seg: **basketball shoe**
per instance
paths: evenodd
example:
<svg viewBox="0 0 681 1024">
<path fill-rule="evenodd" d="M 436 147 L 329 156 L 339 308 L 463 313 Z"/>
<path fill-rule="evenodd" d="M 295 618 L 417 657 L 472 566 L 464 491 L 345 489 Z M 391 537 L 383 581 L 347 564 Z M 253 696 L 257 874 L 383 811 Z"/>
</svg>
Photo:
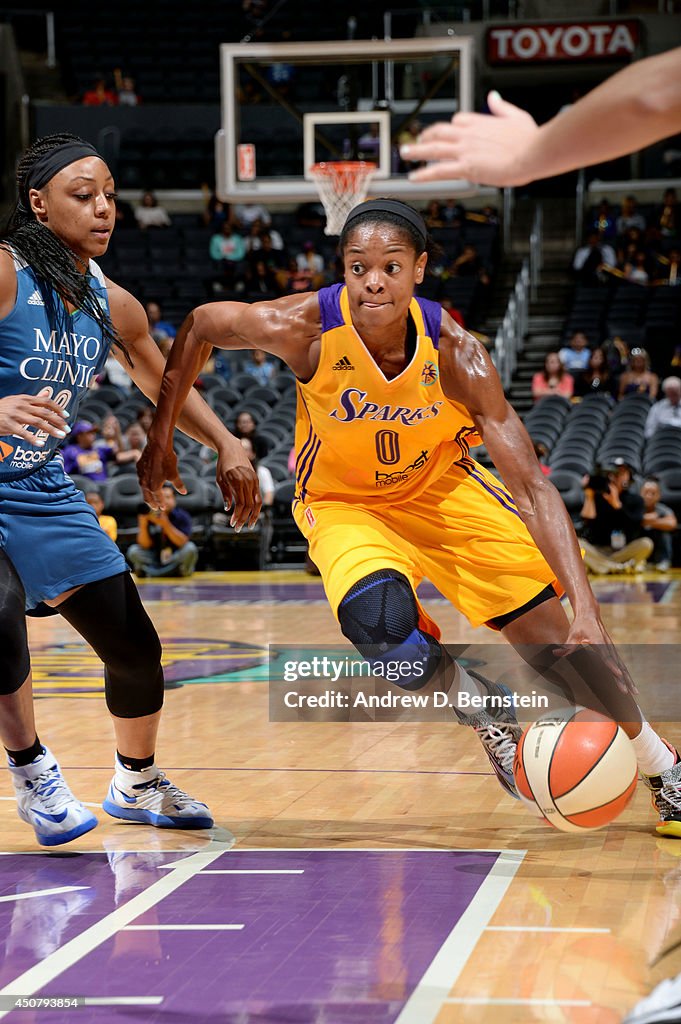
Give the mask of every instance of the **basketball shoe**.
<svg viewBox="0 0 681 1024">
<path fill-rule="evenodd" d="M 656 830 L 659 835 L 681 838 L 681 759 L 678 751 L 667 743 L 676 755 L 676 763 L 671 767 L 657 776 L 648 776 L 641 774 L 643 782 L 651 792 L 653 805 L 661 820 L 656 826 Z"/>
<path fill-rule="evenodd" d="M 107 797 L 101 806 L 110 816 L 164 828 L 193 829 L 210 829 L 215 823 L 206 805 L 197 801 L 171 783 L 164 773 L 154 765 L 141 771 L 133 771 L 123 767 L 117 756 L 115 764 L 115 772 Z"/>
<path fill-rule="evenodd" d="M 501 707 L 488 711 L 483 709 L 469 716 L 456 709 L 457 715 L 463 724 L 473 728 L 481 742 L 499 782 L 503 789 L 513 797 L 519 799 L 513 773 L 513 764 L 518 743 L 522 734 L 522 730 L 512 709 Z M 511 697 L 511 691 L 505 686 L 491 681 L 471 669 L 466 669 L 469 675 L 484 687 L 489 695 L 503 699 Z"/>
<path fill-rule="evenodd" d="M 48 748 L 44 748 L 44 753 L 25 766 L 9 765 L 9 770 L 16 793 L 18 816 L 33 827 L 39 844 L 45 846 L 55 846 L 69 842 L 96 827 L 97 819 L 86 807 L 75 798 L 65 781 L 55 757 Z"/>
</svg>

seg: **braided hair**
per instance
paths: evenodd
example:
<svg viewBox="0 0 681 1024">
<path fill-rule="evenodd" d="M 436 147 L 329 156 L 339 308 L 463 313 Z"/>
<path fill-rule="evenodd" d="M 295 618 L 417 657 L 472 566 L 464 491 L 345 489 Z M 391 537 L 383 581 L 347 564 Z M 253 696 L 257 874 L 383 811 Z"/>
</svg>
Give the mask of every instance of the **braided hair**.
<svg viewBox="0 0 681 1024">
<path fill-rule="evenodd" d="M 103 341 L 119 348 L 131 363 L 125 344 L 112 322 L 108 311 L 102 307 L 92 286 L 86 262 L 69 248 L 57 235 L 37 219 L 30 206 L 28 181 L 35 163 L 60 147 L 84 141 L 77 136 L 64 132 L 41 137 L 28 148 L 17 165 L 16 176 L 18 199 L 4 229 L 0 234 L 0 249 L 18 254 L 31 268 L 35 274 L 50 322 L 61 333 L 68 329 L 69 318 L 65 302 L 94 319 L 101 331 Z"/>
</svg>

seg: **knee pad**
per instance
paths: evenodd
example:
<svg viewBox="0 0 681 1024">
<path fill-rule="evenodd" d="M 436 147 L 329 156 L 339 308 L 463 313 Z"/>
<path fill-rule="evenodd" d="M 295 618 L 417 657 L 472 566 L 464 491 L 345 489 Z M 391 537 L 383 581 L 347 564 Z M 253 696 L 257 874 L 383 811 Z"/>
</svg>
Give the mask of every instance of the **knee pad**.
<svg viewBox="0 0 681 1024">
<path fill-rule="evenodd" d="M 156 713 L 163 705 L 163 672 L 161 666 L 161 644 L 154 626 L 143 607 L 138 591 L 128 573 L 124 572 L 116 576 L 87 584 L 60 605 L 58 610 L 91 646 L 104 663 L 106 705 L 114 716 L 122 718 L 137 718 Z"/>
<path fill-rule="evenodd" d="M 408 662 L 422 668 L 422 672 L 416 669 L 412 678 L 402 678 L 396 683 L 403 689 L 418 690 L 426 685 L 440 664 L 442 650 L 437 640 L 418 628 L 418 610 L 415 595 L 407 578 L 395 570 L 387 569 L 377 571 L 358 581 L 348 592 L 339 605 L 338 618 L 343 634 L 369 663 Z"/>
<path fill-rule="evenodd" d="M 12 563 L 4 553 L 0 551 L 0 696 L 6 696 L 18 691 L 29 675 L 30 665 L 25 617 L 25 593 L 21 580 Z"/>
</svg>

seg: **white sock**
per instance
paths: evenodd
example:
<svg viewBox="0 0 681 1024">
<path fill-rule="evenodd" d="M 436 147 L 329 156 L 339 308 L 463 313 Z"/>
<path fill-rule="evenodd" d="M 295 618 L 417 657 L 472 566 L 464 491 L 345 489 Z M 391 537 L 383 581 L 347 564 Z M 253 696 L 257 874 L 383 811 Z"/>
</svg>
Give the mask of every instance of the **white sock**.
<svg viewBox="0 0 681 1024">
<path fill-rule="evenodd" d="M 654 731 L 648 722 L 643 720 L 641 732 L 632 740 L 639 768 L 644 775 L 653 776 L 659 775 L 673 766 L 675 762 L 675 754 Z"/>
</svg>

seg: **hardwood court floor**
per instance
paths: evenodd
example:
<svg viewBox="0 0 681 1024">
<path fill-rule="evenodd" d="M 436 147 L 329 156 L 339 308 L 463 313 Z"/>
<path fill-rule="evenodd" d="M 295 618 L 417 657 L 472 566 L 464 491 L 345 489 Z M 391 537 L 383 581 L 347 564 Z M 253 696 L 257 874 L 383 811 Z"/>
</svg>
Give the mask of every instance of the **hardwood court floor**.
<svg viewBox="0 0 681 1024">
<path fill-rule="evenodd" d="M 200 574 L 187 581 L 139 585 L 165 646 L 167 692 L 158 760 L 173 780 L 208 802 L 219 826 L 214 836 L 151 829 L 115 822 L 99 811 L 100 826 L 65 849 L 95 857 L 81 863 L 115 866 L 116 855 L 135 850 L 156 858 L 149 879 L 158 880 L 158 859 L 197 854 L 226 864 L 237 855 L 274 858 L 302 873 L 301 857 L 323 857 L 323 871 L 334 875 L 333 863 L 364 879 L 375 894 L 361 897 L 356 919 L 376 911 L 377 926 L 370 946 L 379 947 L 359 960 L 350 987 L 345 990 L 348 1005 L 370 989 L 373 1010 L 362 1015 L 254 1016 L 253 1021 L 574 1022 L 574 1024 L 615 1024 L 656 979 L 681 971 L 681 957 L 665 956 L 654 970 L 649 965 L 673 940 L 681 926 L 681 840 L 661 839 L 653 831 L 655 817 L 641 785 L 628 810 L 609 829 L 581 835 L 559 833 L 531 817 L 498 787 L 473 732 L 445 722 L 270 722 L 268 717 L 267 644 L 340 642 L 318 580 L 298 572 Z M 100 664 L 59 617 L 30 621 L 39 732 L 58 756 L 72 788 L 85 801 L 98 805 L 109 786 L 113 746 L 101 690 Z M 681 574 L 651 575 L 635 580 L 623 577 L 593 584 L 602 602 L 604 619 L 617 643 L 674 644 L 681 633 Z M 7 772 L 0 772 L 0 892 L 3 866 L 61 862 L 43 851 L 38 862 L 32 831 L 16 819 Z M 443 944 L 424 878 L 476 878 L 451 934 Z M 425 601 L 450 643 L 504 644 L 488 630 L 473 631 L 446 602 Z M 384 860 L 378 875 L 359 861 L 351 869 L 340 851 L 419 851 L 425 859 Z M 58 991 L 59 962 L 30 991 Z M 420 912 L 433 920 L 433 936 L 411 920 L 423 893 Z M 667 722 L 661 731 L 681 745 L 681 725 Z M 417 967 L 407 958 L 424 941 L 424 959 Z M 17 973 L 0 973 L 0 996 Z M 123 1016 L 93 1016 L 92 1021 L 128 1020 Z M 375 977 L 359 978 L 360 960 Z M 448 850 L 459 860 L 435 861 Z"/>
</svg>

